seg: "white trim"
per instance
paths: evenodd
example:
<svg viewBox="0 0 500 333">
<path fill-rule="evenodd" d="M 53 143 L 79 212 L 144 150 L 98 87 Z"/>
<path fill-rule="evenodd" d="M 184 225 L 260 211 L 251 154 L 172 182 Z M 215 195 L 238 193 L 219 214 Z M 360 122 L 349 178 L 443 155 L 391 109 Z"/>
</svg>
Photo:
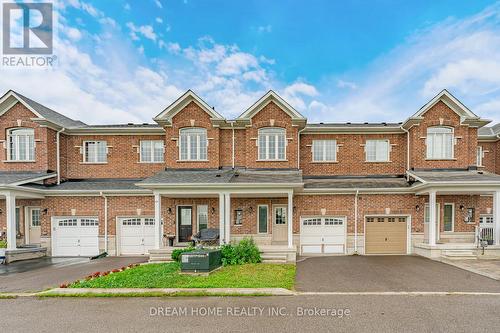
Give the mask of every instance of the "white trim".
<svg viewBox="0 0 500 333">
<path fill-rule="evenodd" d="M 371 254 L 366 254 L 366 218 L 369 217 L 405 217 L 407 225 L 406 232 L 407 230 L 406 251 L 406 255 L 411 254 L 412 244 L 412 231 L 411 233 L 412 218 L 411 214 L 365 214 L 363 217 L 363 255 L 373 255 Z M 385 254 L 372 254 L 375 255 L 385 255 Z M 386 254 L 391 256 L 393 254 Z"/>
<path fill-rule="evenodd" d="M 348 244 L 347 240 L 348 234 L 347 230 L 349 229 L 347 227 L 348 223 L 348 219 L 347 215 L 301 215 L 299 218 L 299 234 L 301 237 L 302 233 L 303 221 L 304 219 L 315 218 L 325 219 L 328 218 L 342 218 L 343 220 L 344 234 L 344 249 L 343 253 L 345 254 L 349 253 L 347 248 Z M 301 238 L 299 236 L 299 252 L 302 256 L 303 251 Z M 324 254 L 327 255 L 329 254 Z"/>
<path fill-rule="evenodd" d="M 445 206 L 450 205 L 452 206 L 452 229 L 451 231 L 447 231 L 443 230 L 443 232 L 443 233 L 447 233 L 454 232 L 455 218 L 456 213 L 455 212 L 455 203 L 451 202 L 446 202 L 444 203 L 443 204 L 443 229 L 444 229 L 445 220 L 444 222 L 444 220 Z"/>
<path fill-rule="evenodd" d="M 116 256 L 121 256 L 122 254 L 121 243 L 122 230 L 123 225 L 122 223 L 123 219 L 146 219 L 146 218 L 150 219 L 154 219 L 154 215 L 119 215 L 115 216 L 115 229 L 116 231 L 115 240 Z M 141 220 L 141 224 L 145 223 Z M 148 253 L 144 253 L 144 255 L 148 255 Z M 137 255 L 135 254 L 129 254 L 132 255 Z"/>
<path fill-rule="evenodd" d="M 199 207 L 202 206 L 208 207 L 207 208 L 206 212 L 207 216 L 207 228 L 209 228 L 209 205 L 207 204 L 200 204 L 196 205 L 196 218 L 197 222 L 196 227 L 197 227 L 196 232 L 199 232 L 200 230 L 200 220 Z"/>
<path fill-rule="evenodd" d="M 247 120 L 252 118 L 256 114 L 260 111 L 272 101 L 276 103 L 282 110 L 294 119 L 306 120 L 306 118 L 302 115 L 283 99 L 279 95 L 270 89 L 267 93 L 258 100 L 239 116 L 238 116 L 237 120 Z"/>
<path fill-rule="evenodd" d="M 161 140 L 140 140 L 139 143 L 139 163 L 155 164 L 160 163 L 164 163 L 165 157 L 164 159 L 165 151 L 165 144 L 164 140 L 159 139 Z M 142 144 L 146 142 L 150 142 L 151 146 L 149 150 L 150 150 L 151 158 L 149 161 L 143 160 L 142 148 Z M 162 145 L 162 151 L 161 160 L 156 162 L 155 157 L 155 143 L 158 143 L 159 141 Z"/>
<path fill-rule="evenodd" d="M 0 105 L 6 101 L 9 97 L 14 97 L 19 102 L 22 104 L 39 118 L 44 119 L 46 119 L 28 104 L 13 91 L 9 90 L 0 100 Z M 8 105 L 8 108 L 4 108 L 0 110 L 0 116 L 2 115 L 12 108 L 17 102 L 16 103 L 12 103 Z"/>
<path fill-rule="evenodd" d="M 194 205 L 184 204 L 178 204 L 176 205 L 175 206 L 176 224 L 176 239 L 175 239 L 177 243 L 180 243 L 179 238 L 179 224 L 180 220 L 179 211 L 179 207 L 190 207 L 191 209 L 191 228 L 193 232 L 193 209 Z"/>
<path fill-rule="evenodd" d="M 83 161 L 79 164 L 107 164 L 108 156 L 108 148 L 107 141 L 105 140 L 84 140 L 81 148 L 82 150 Z M 95 145 L 95 156 L 92 156 L 97 160 L 93 161 L 88 161 L 86 145 L 92 143 Z M 105 161 L 98 161 L 98 156 L 99 156 L 98 152 L 99 144 L 101 144 L 104 143 L 105 147 Z"/>
</svg>

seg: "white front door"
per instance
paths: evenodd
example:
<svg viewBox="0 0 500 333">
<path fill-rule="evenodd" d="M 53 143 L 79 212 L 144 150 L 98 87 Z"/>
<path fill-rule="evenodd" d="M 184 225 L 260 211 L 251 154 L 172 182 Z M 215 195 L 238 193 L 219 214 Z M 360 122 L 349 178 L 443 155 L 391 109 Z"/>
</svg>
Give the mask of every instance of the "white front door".
<svg viewBox="0 0 500 333">
<path fill-rule="evenodd" d="M 99 254 L 98 225 L 98 219 L 93 217 L 66 217 L 62 218 L 53 218 L 52 239 L 52 256 L 94 256 Z"/>
<path fill-rule="evenodd" d="M 41 209 L 38 207 L 28 207 L 26 211 L 27 216 L 26 217 L 27 222 L 29 231 L 28 240 L 27 240 L 29 244 L 40 244 L 41 230 Z"/>
<path fill-rule="evenodd" d="M 329 217 L 317 217 L 301 218 L 300 242 L 302 254 L 341 254 L 345 253 L 346 226 L 345 217 L 338 217 L 333 216 Z"/>
<path fill-rule="evenodd" d="M 287 227 L 288 223 L 287 218 L 287 205 L 280 205 L 278 206 L 273 206 L 273 228 L 272 233 L 273 237 L 273 241 L 278 242 L 284 242 L 288 240 L 287 233 Z"/>
<path fill-rule="evenodd" d="M 129 218 L 120 218 L 119 221 L 121 230 L 120 241 L 120 254 L 125 255 L 143 255 L 148 253 L 150 249 L 154 248 L 154 217 L 131 217 Z"/>
</svg>

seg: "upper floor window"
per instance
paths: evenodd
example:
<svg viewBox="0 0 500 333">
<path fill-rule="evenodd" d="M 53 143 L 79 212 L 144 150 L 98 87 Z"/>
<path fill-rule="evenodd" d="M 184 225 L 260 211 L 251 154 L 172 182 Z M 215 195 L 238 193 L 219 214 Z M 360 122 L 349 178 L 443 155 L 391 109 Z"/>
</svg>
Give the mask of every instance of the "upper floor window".
<svg viewBox="0 0 500 333">
<path fill-rule="evenodd" d="M 180 130 L 180 141 L 179 145 L 180 153 L 180 160 L 188 161 L 197 160 L 207 160 L 207 147 L 208 143 L 207 138 L 207 133 L 206 129 L 200 128 L 185 128 Z"/>
<path fill-rule="evenodd" d="M 478 146 L 477 148 L 476 155 L 476 166 L 483 166 L 483 156 L 484 158 L 483 150 L 482 146 Z"/>
<path fill-rule="evenodd" d="M 259 129 L 258 140 L 258 152 L 259 160 L 285 160 L 286 152 L 286 130 L 283 128 L 263 128 Z"/>
<path fill-rule="evenodd" d="M 390 146 L 388 140 L 366 140 L 365 148 L 366 160 L 368 162 L 389 162 L 389 154 Z"/>
<path fill-rule="evenodd" d="M 453 128 L 445 127 L 431 127 L 427 129 L 427 159 L 453 159 L 453 151 L 454 141 Z"/>
<path fill-rule="evenodd" d="M 107 163 L 107 141 L 84 141 L 84 162 L 89 163 Z"/>
<path fill-rule="evenodd" d="M 140 140 L 140 161 L 144 163 L 160 163 L 164 161 L 164 142 L 160 140 Z"/>
<path fill-rule="evenodd" d="M 8 131 L 8 160 L 13 161 L 35 161 L 35 148 L 34 133 L 34 129 L 30 128 L 16 128 Z"/>
<path fill-rule="evenodd" d="M 313 158 L 313 162 L 336 162 L 336 140 L 313 140 L 312 147 Z"/>
</svg>

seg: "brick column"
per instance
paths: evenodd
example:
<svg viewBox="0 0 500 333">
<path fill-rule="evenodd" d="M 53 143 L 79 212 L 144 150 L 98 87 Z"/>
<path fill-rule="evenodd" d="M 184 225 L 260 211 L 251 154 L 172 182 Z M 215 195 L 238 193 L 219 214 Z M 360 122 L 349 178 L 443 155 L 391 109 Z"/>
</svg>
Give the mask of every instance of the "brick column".
<svg viewBox="0 0 500 333">
<path fill-rule="evenodd" d="M 429 194 L 429 226 L 428 224 L 429 236 L 428 241 L 429 245 L 434 246 L 436 245 L 437 222 L 436 217 L 437 217 L 436 206 L 436 191 L 430 191 Z"/>
<path fill-rule="evenodd" d="M 7 237 L 7 250 L 16 250 L 16 198 L 14 194 L 10 192 L 5 192 L 6 204 L 6 215 Z"/>
<path fill-rule="evenodd" d="M 493 193 L 493 213 L 494 233 L 494 237 L 493 235 L 495 245 L 500 245 L 500 190 L 498 190 Z"/>
</svg>

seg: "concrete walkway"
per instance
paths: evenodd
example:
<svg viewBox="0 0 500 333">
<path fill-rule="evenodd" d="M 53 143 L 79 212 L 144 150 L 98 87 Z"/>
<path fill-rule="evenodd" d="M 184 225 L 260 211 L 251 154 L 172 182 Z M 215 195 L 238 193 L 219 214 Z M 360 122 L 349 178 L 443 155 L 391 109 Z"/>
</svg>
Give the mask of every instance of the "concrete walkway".
<svg viewBox="0 0 500 333">
<path fill-rule="evenodd" d="M 500 260 L 494 259 L 476 259 L 456 260 L 452 260 L 442 259 L 441 262 L 472 272 L 478 274 L 500 281 Z"/>
<path fill-rule="evenodd" d="M 12 263 L 12 264 L 3 266 L 0 272 L 0 293 L 15 292 L 34 292 L 56 287 L 63 283 L 69 283 L 87 276 L 96 271 L 107 271 L 134 263 L 147 262 L 147 257 L 107 257 L 101 259 L 91 260 L 83 258 L 54 258 L 44 258 Z"/>
</svg>

